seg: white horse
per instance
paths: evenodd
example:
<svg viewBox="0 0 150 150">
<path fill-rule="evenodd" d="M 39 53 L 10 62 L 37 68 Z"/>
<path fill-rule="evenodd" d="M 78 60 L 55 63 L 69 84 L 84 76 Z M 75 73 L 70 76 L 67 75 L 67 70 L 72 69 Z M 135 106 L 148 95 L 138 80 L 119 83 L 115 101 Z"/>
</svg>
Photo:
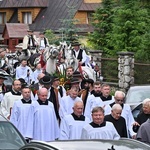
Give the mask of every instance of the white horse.
<svg viewBox="0 0 150 150">
<path fill-rule="evenodd" d="M 44 60 L 46 63 L 46 72 L 50 74 L 52 74 L 56 72 L 57 68 L 56 63 L 57 65 L 57 58 L 59 54 L 59 48 L 58 47 L 54 45 L 50 45 L 50 46 L 46 48 L 46 51 L 45 49 L 43 56 L 44 54 Z"/>
<path fill-rule="evenodd" d="M 79 67 L 79 62 L 75 57 L 73 54 L 73 52 L 71 48 L 71 45 L 68 46 L 66 42 L 62 42 L 61 44 L 60 42 L 60 46 L 61 50 L 59 50 L 63 52 L 62 55 L 64 55 L 64 63 L 60 65 L 59 69 L 62 74 L 64 72 L 64 68 L 65 69 L 69 66 L 73 66 L 74 70 L 77 71 L 77 70 L 80 71 L 84 78 L 90 78 L 94 80 L 95 81 L 96 81 L 96 77 L 95 72 L 91 67 L 87 66 L 83 66 Z"/>
</svg>

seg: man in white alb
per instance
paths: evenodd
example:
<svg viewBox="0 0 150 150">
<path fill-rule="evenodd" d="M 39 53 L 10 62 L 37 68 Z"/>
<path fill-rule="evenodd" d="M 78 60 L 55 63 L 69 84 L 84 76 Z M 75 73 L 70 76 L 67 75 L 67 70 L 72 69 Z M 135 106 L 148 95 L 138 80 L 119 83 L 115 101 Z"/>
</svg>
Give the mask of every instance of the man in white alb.
<svg viewBox="0 0 150 150">
<path fill-rule="evenodd" d="M 83 102 L 81 101 L 76 101 L 74 104 L 73 109 L 73 113 L 72 113 L 69 115 L 63 116 L 65 117 L 61 120 L 60 129 L 60 138 L 58 139 L 63 140 L 70 140 L 79 139 L 81 138 L 81 134 L 83 126 L 89 123 L 90 123 L 90 122 L 89 118 L 86 117 L 82 115 L 83 111 Z"/>
</svg>

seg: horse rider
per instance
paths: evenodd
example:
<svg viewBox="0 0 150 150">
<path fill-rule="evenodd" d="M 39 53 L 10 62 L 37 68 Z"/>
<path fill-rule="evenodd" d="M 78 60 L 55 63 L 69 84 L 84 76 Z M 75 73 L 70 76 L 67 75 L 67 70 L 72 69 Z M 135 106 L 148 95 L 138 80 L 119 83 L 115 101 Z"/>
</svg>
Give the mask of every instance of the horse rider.
<svg viewBox="0 0 150 150">
<path fill-rule="evenodd" d="M 28 54 L 27 50 L 31 50 L 29 51 L 33 53 L 33 50 L 35 50 L 38 44 L 38 42 L 36 36 L 34 35 L 32 30 L 27 30 L 27 35 L 24 36 L 23 41 L 23 47 L 22 47 L 24 52 L 25 52 L 26 57 Z"/>
<path fill-rule="evenodd" d="M 45 37 L 45 33 L 44 32 L 40 32 L 39 35 L 38 39 L 37 37 L 37 42 L 38 40 L 40 52 L 44 50 L 45 50 L 46 47 L 49 47 L 49 42 L 47 38 Z"/>
<path fill-rule="evenodd" d="M 6 56 L 6 48 L 3 46 L 1 46 L 0 49 L 0 69 L 6 70 L 5 71 L 9 74 L 10 73 L 8 61 L 8 58 Z"/>
<path fill-rule="evenodd" d="M 80 46 L 81 44 L 78 42 L 74 42 L 71 44 L 73 47 L 73 54 L 75 57 L 75 58 L 79 60 L 79 65 L 84 66 L 85 66 L 86 61 L 87 59 L 87 55 L 85 51 L 86 50 L 81 49 Z"/>
</svg>

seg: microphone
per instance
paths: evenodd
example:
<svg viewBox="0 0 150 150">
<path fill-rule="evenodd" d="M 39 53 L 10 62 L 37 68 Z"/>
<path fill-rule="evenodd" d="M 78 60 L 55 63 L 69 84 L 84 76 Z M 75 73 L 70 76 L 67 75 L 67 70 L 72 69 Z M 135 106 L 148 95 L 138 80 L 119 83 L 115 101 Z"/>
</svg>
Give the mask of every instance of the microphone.
<svg viewBox="0 0 150 150">
<path fill-rule="evenodd" d="M 30 73 L 30 69 L 28 69 L 27 72 L 27 77 L 29 77 Z"/>
</svg>

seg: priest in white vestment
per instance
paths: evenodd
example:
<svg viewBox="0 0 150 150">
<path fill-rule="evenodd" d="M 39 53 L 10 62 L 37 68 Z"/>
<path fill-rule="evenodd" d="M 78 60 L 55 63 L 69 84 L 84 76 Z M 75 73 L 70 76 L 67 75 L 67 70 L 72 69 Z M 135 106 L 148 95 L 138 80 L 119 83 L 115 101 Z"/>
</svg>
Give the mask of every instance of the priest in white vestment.
<svg viewBox="0 0 150 150">
<path fill-rule="evenodd" d="M 31 104 L 32 100 L 31 102 L 31 90 L 27 87 L 23 87 L 22 90 L 22 94 L 23 98 L 17 101 L 15 101 L 14 106 L 13 106 L 11 115 L 10 120 L 16 127 L 25 138 L 25 134 L 27 125 L 27 120 L 29 113 L 29 108 Z"/>
<path fill-rule="evenodd" d="M 111 104 L 105 106 L 104 111 L 105 109 L 105 115 L 107 115 L 111 113 L 112 106 L 115 104 L 120 104 L 122 107 L 122 111 L 121 116 L 125 118 L 126 122 L 127 130 L 128 134 L 128 138 L 130 135 L 130 137 L 135 138 L 136 133 L 133 131 L 132 127 L 135 121 L 132 114 L 130 106 L 128 104 L 124 104 L 125 93 L 121 91 L 116 91 L 115 94 L 115 102 Z"/>
<path fill-rule="evenodd" d="M 30 85 L 32 83 L 33 73 L 32 69 L 28 66 L 27 65 L 27 60 L 26 59 L 22 59 L 21 61 L 21 65 L 16 68 L 16 79 L 23 78 L 28 85 Z"/>
<path fill-rule="evenodd" d="M 59 114 L 61 118 L 61 119 L 65 116 L 71 114 L 73 111 L 72 107 L 73 107 L 75 102 L 78 101 L 82 101 L 81 98 L 78 97 L 78 88 L 74 87 L 73 86 L 70 90 L 70 94 L 67 96 L 62 97 L 61 102 L 60 100 L 60 105 Z"/>
<path fill-rule="evenodd" d="M 35 140 L 46 141 L 46 142 L 50 141 L 54 141 L 54 140 L 59 138 L 59 127 L 58 123 L 54 109 L 54 104 L 47 100 L 47 98 L 48 92 L 46 88 L 40 88 L 38 92 L 38 100 L 33 102 L 30 107 L 29 110 L 28 120 L 27 123 L 26 138 L 32 139 Z"/>
<path fill-rule="evenodd" d="M 73 109 L 73 113 L 72 113 L 69 115 L 63 116 L 65 117 L 61 120 L 60 129 L 60 138 L 58 139 L 63 140 L 72 140 L 79 139 L 81 138 L 81 134 L 83 126 L 85 126 L 85 125 L 90 123 L 90 122 L 89 118 L 86 117 L 82 115 L 83 111 L 83 103 L 82 101 L 78 101 L 74 103 Z"/>
<path fill-rule="evenodd" d="M 17 101 L 21 99 L 22 97 L 20 90 L 21 90 L 21 82 L 18 80 L 14 80 L 12 84 L 12 90 L 9 92 L 5 93 L 4 97 L 1 103 L 1 113 L 5 118 L 10 119 L 11 111 L 15 101 Z"/>
<path fill-rule="evenodd" d="M 95 107 L 92 111 L 92 116 L 93 122 L 92 122 L 89 124 L 84 126 L 82 130 L 81 139 L 103 139 L 118 140 L 120 137 L 114 126 L 111 122 L 104 121 L 104 111 L 102 107 Z"/>
</svg>

